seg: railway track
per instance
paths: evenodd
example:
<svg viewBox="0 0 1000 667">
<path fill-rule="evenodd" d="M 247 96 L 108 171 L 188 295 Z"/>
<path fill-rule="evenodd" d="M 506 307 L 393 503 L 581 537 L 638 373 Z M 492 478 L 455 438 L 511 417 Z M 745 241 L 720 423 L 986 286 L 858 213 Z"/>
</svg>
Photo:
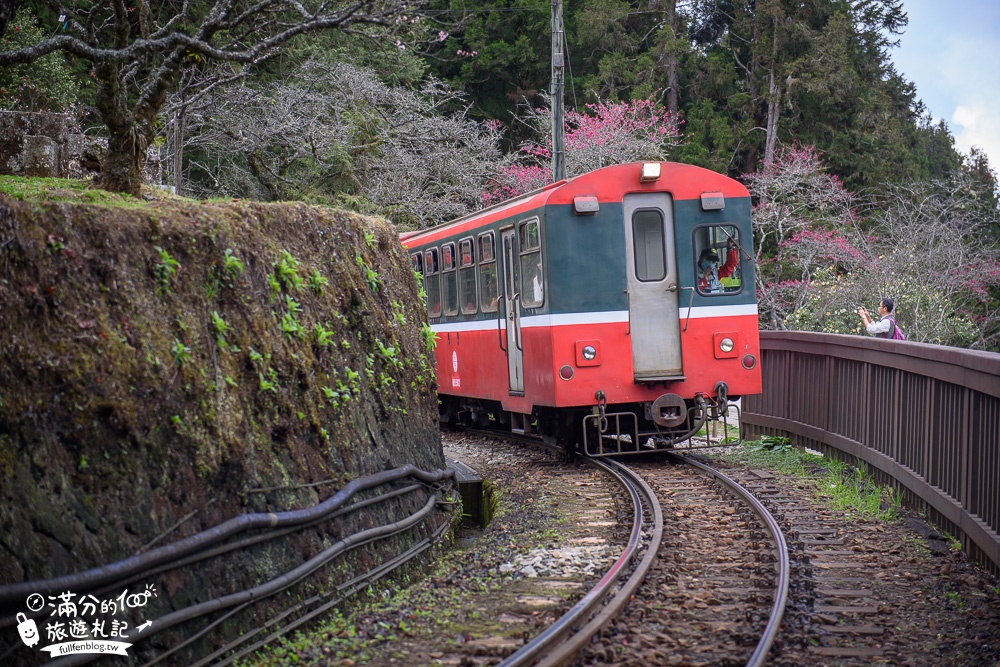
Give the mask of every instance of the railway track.
<svg viewBox="0 0 1000 667">
<path fill-rule="evenodd" d="M 929 573 L 902 526 L 848 517 L 814 498 L 815 485 L 806 480 L 720 463 L 726 476 L 752 492 L 742 498 L 729 481 L 687 459 L 629 460 L 629 466 L 639 477 L 624 494 L 617 476 L 626 475 L 616 463 L 614 474 L 583 461 L 569 462 L 550 452 L 509 443 L 492 434 L 484 438 L 452 434 L 445 437 L 445 453 L 466 462 L 496 484 L 505 508 L 488 528 L 459 541 L 459 550 L 444 560 L 444 566 L 385 611 L 367 610 L 298 654 L 302 664 L 495 666 L 528 665 L 687 666 L 766 664 L 781 667 L 806 664 L 841 667 L 877 664 L 994 667 L 1000 652 L 1000 608 L 992 601 L 990 583 L 982 582 L 977 603 L 974 580 L 953 558 L 956 580 Z M 933 631 L 935 622 L 965 622 L 955 593 L 960 587 L 977 629 L 958 639 Z M 778 528 L 787 536 L 785 544 L 770 533 Z M 757 503 L 770 511 L 771 519 L 757 513 Z M 655 517 L 658 503 L 662 526 Z"/>
<path fill-rule="evenodd" d="M 781 623 L 789 588 L 789 565 L 785 540 L 778 523 L 756 496 L 716 469 L 683 457 L 672 457 L 677 465 L 651 464 L 628 466 L 615 461 L 587 459 L 586 463 L 596 466 L 615 478 L 630 499 L 633 510 L 629 541 L 617 560 L 592 589 L 552 625 L 499 664 L 505 667 L 572 665 L 582 652 L 582 664 L 610 664 L 627 653 L 631 645 L 640 647 L 642 655 L 636 657 L 647 664 L 668 664 L 649 639 L 657 632 L 646 627 L 645 620 L 662 627 L 661 620 L 677 612 L 676 597 L 663 594 L 664 587 L 686 561 L 711 570 L 692 577 L 695 593 L 715 603 L 716 621 L 729 629 L 730 642 L 715 642 L 715 651 L 700 655 L 706 664 L 763 665 Z M 689 546 L 711 544 L 697 539 L 684 548 L 678 543 L 661 552 L 672 538 L 664 536 L 665 523 L 671 527 L 670 535 L 685 535 L 688 530 L 702 530 L 714 536 L 715 542 L 700 551 Z M 638 613 L 638 638 L 635 642 L 591 641 L 598 634 L 613 637 L 622 633 L 620 618 L 635 619 Z M 714 549 L 742 555 L 738 558 L 726 556 L 720 561 Z M 662 503 L 675 511 L 672 519 L 665 521 Z M 682 519 L 697 516 L 698 527 Z M 746 578 L 753 576 L 753 586 L 746 587 Z M 694 602 L 694 608 L 707 607 L 704 602 Z"/>
<path fill-rule="evenodd" d="M 665 518 L 664 538 L 646 579 L 623 614 L 601 632 L 596 641 L 585 648 L 577 664 L 634 665 L 763 665 L 782 621 L 788 589 L 789 572 L 782 532 L 764 506 L 737 484 L 714 469 L 680 456 L 669 462 L 636 463 L 630 467 L 655 490 Z"/>
<path fill-rule="evenodd" d="M 874 554 L 875 549 L 861 544 L 843 529 L 843 520 L 796 493 L 765 471 L 742 470 L 734 472 L 734 477 L 755 494 L 778 518 L 789 537 L 789 546 L 794 575 L 789 617 L 782 634 L 782 654 L 774 663 L 791 666 L 808 662 L 842 666 L 870 665 L 874 662 L 904 660 L 908 651 L 887 649 L 884 642 L 892 630 L 894 618 L 888 612 L 892 608 L 873 591 L 873 584 L 886 576 Z"/>
</svg>

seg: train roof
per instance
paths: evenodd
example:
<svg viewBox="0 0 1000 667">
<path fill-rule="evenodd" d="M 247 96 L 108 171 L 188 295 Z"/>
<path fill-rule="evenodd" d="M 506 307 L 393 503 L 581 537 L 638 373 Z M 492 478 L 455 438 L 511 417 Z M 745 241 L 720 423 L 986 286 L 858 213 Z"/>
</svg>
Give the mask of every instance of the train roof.
<svg viewBox="0 0 1000 667">
<path fill-rule="evenodd" d="M 741 183 L 722 174 L 697 166 L 671 162 L 634 162 L 606 167 L 569 179 L 555 183 L 457 219 L 428 229 L 409 232 L 400 235 L 401 242 L 408 247 L 432 242 L 440 238 L 461 233 L 501 219 L 510 217 L 548 205 L 572 205 L 576 197 L 595 197 L 599 203 L 620 203 L 625 195 L 646 192 L 669 192 L 675 200 L 699 199 L 705 193 L 719 193 L 726 198 L 749 197 L 749 193 Z M 659 175 L 657 179 L 641 181 L 640 174 L 646 164 L 660 164 Z"/>
</svg>

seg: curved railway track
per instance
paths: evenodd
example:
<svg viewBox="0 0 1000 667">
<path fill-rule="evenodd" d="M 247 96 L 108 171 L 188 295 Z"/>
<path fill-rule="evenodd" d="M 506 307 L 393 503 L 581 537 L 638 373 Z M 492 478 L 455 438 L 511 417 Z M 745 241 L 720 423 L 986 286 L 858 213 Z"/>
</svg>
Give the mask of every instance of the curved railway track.
<svg viewBox="0 0 1000 667">
<path fill-rule="evenodd" d="M 954 655 L 934 652 L 956 644 L 950 637 L 919 631 L 960 613 L 941 614 L 940 606 L 954 603 L 956 587 L 975 584 L 964 572 L 952 580 L 928 574 L 900 527 L 858 519 L 815 498 L 816 484 L 807 478 L 777 476 L 764 471 L 718 463 L 724 475 L 688 458 L 638 458 L 597 468 L 580 460 L 570 463 L 558 455 L 508 443 L 495 432 L 486 441 L 468 434 L 446 439 L 447 455 L 470 464 L 501 491 L 503 509 L 488 527 L 459 539 L 459 550 L 445 555 L 442 568 L 384 608 L 367 609 L 333 634 L 322 634 L 298 654 L 301 664 L 504 666 L 521 665 L 597 665 L 623 667 L 667 665 L 740 667 L 744 665 L 854 667 L 874 664 L 993 666 L 991 642 L 1000 636 L 1000 612 L 992 626 L 988 586 L 973 611 L 980 622 Z M 927 602 L 911 614 L 912 601 Z"/>
<path fill-rule="evenodd" d="M 676 456 L 673 461 L 697 472 L 694 476 L 662 463 L 639 465 L 635 469 L 612 460 L 585 459 L 614 477 L 632 502 L 633 522 L 627 546 L 598 583 L 563 616 L 501 663 L 502 667 L 573 665 L 582 651 L 582 662 L 600 664 L 616 655 L 592 650 L 592 638 L 600 633 L 619 632 L 620 618 L 628 616 L 626 606 L 633 601 L 642 607 L 642 619 L 674 612 L 656 602 L 664 599 L 645 582 L 650 573 L 659 570 L 663 576 L 653 577 L 656 582 L 669 575 L 678 558 L 696 561 L 708 559 L 708 554 L 682 555 L 675 549 L 667 559 L 659 553 L 664 541 L 664 517 L 660 499 L 666 494 L 673 504 L 681 488 L 693 491 L 683 496 L 687 509 L 708 516 L 718 514 L 733 516 L 732 507 L 739 507 L 738 519 L 731 528 L 730 547 L 738 541 L 744 542 L 745 562 L 734 567 L 742 573 L 735 579 L 721 578 L 717 583 L 736 587 L 736 596 L 727 606 L 737 643 L 720 645 L 719 665 L 732 661 L 734 655 L 746 654 L 732 663 L 755 667 L 764 664 L 782 621 L 789 590 L 789 563 L 786 543 L 778 522 L 754 494 L 720 471 L 686 457 Z M 742 576 L 752 572 L 756 578 L 751 589 L 741 585 Z M 719 522 L 712 521 L 702 527 L 717 534 Z M 533 439 L 514 438 L 520 441 L 543 447 Z M 723 586 L 717 595 L 733 597 Z"/>
</svg>

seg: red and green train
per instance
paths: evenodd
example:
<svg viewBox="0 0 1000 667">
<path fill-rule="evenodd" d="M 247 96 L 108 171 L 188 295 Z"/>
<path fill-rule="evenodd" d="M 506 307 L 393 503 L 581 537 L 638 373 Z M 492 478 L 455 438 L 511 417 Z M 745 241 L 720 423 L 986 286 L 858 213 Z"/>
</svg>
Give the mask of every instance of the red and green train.
<svg viewBox="0 0 1000 667">
<path fill-rule="evenodd" d="M 667 162 L 640 162 L 607 167 L 557 183 L 440 226 L 400 236 L 424 282 L 429 322 L 437 337 L 436 360 L 442 423 L 500 424 L 517 432 L 533 431 L 594 456 L 670 448 L 699 429 L 706 421 L 727 413 L 731 400 L 761 391 L 757 305 L 755 296 L 750 195 L 739 182 L 700 167 Z"/>
</svg>

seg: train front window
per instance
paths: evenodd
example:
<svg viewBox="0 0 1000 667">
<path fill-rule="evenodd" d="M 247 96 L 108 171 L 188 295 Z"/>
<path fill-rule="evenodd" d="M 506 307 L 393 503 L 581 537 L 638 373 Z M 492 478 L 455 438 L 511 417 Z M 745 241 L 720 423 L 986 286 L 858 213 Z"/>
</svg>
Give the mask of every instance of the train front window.
<svg viewBox="0 0 1000 667">
<path fill-rule="evenodd" d="M 474 243 L 472 238 L 461 239 L 459 246 L 459 281 L 461 310 L 463 314 L 475 314 L 477 310 L 476 272 Z"/>
<path fill-rule="evenodd" d="M 497 274 L 495 248 L 495 238 L 493 230 L 479 235 L 479 253 L 478 257 L 479 267 L 479 280 L 481 308 L 483 312 L 496 312 L 498 295 Z"/>
<path fill-rule="evenodd" d="M 534 308 L 542 305 L 544 298 L 544 287 L 540 241 L 539 220 L 536 218 L 519 223 L 520 265 L 520 285 L 521 302 L 524 308 Z"/>
<path fill-rule="evenodd" d="M 737 293 L 742 290 L 743 269 L 738 228 L 732 225 L 703 225 L 694 230 L 694 254 L 696 282 L 698 293 L 704 295 L 720 295 Z"/>
<path fill-rule="evenodd" d="M 429 318 L 439 318 L 441 315 L 441 295 L 439 277 L 438 273 L 439 269 L 439 253 L 437 248 L 428 249 L 424 254 L 424 285 L 425 289 L 427 310 Z"/>
<path fill-rule="evenodd" d="M 441 246 L 442 258 L 442 299 L 443 311 L 446 316 L 458 314 L 458 289 L 457 268 L 454 243 L 449 243 Z"/>
<path fill-rule="evenodd" d="M 663 217 L 659 210 L 639 210 L 634 213 L 632 223 L 633 227 L 634 245 L 635 277 L 642 282 L 653 282 L 663 280 L 667 272 Z"/>
</svg>

